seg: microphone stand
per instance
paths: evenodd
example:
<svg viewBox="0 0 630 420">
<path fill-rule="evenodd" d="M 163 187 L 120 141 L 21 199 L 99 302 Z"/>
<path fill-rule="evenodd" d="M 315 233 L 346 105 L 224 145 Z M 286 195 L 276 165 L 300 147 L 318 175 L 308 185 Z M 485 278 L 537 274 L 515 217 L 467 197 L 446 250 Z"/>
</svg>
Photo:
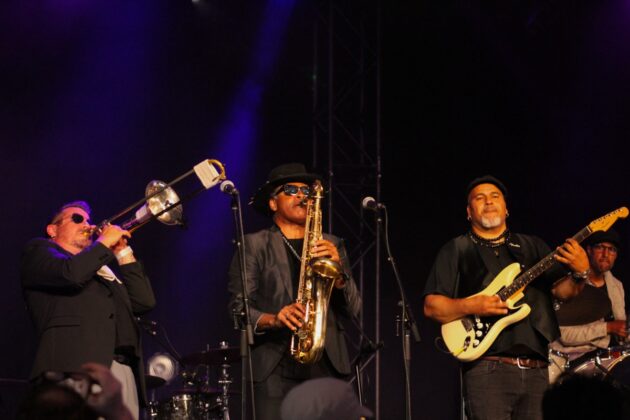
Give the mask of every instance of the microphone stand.
<svg viewBox="0 0 630 420">
<path fill-rule="evenodd" d="M 231 208 L 233 212 L 236 235 L 235 244 L 237 248 L 241 279 L 243 310 L 239 313 L 234 313 L 235 321 L 235 328 L 237 323 L 241 331 L 240 348 L 240 352 L 242 364 L 241 381 L 242 392 L 241 403 L 241 419 L 246 420 L 246 407 L 247 383 L 250 382 L 250 391 L 252 410 L 252 419 L 255 420 L 256 416 L 255 409 L 255 402 L 253 384 L 253 376 L 251 354 L 251 348 L 254 343 L 254 337 L 250 314 L 249 301 L 246 285 L 247 276 L 245 260 L 245 250 L 244 235 L 241 206 L 240 201 L 240 195 L 237 189 L 233 187 L 229 190 L 223 191 L 230 194 L 232 198 L 231 203 Z M 249 382 L 248 380 L 247 373 L 249 373 Z"/>
<path fill-rule="evenodd" d="M 392 267 L 401 298 L 399 305 L 401 312 L 397 317 L 397 327 L 397 336 L 402 336 L 403 363 L 404 367 L 405 385 L 405 405 L 406 419 L 411 420 L 412 416 L 411 409 L 411 374 L 410 370 L 411 360 L 411 334 L 415 342 L 420 342 L 421 340 L 418 328 L 412 311 L 408 303 L 402 282 L 393 256 L 390 247 L 388 233 L 388 218 L 387 207 L 380 203 L 375 209 L 377 213 L 377 224 L 383 235 L 388 260 Z M 378 209 L 383 209 L 384 219 L 384 228 L 380 210 Z M 402 334 L 400 330 L 402 327 Z"/>
<path fill-rule="evenodd" d="M 180 354 L 176 350 L 170 341 L 167 334 L 165 327 L 159 324 L 158 322 L 146 320 L 140 317 L 135 317 L 137 324 L 161 346 L 168 354 L 172 356 L 179 365 L 184 368 L 184 364 Z M 147 402 L 147 408 L 149 411 L 149 418 L 153 419 L 157 415 L 158 405 L 157 401 L 155 399 L 155 388 L 151 392 L 151 400 Z M 157 327 L 159 327 L 162 333 L 163 337 L 158 335 Z M 144 378 L 140 379 L 144 381 Z"/>
<path fill-rule="evenodd" d="M 148 334 L 153 337 L 155 341 L 173 357 L 180 365 L 180 366 L 184 366 L 181 356 L 175 349 L 168 338 L 165 328 L 156 321 L 149 321 L 144 319 L 140 317 L 136 317 L 136 320 L 139 326 Z M 159 336 L 156 327 L 159 327 L 163 334 L 163 338 Z"/>
<path fill-rule="evenodd" d="M 356 379 L 357 383 L 357 391 L 360 404 L 364 405 L 365 403 L 363 395 L 363 383 L 361 374 L 367 364 L 374 358 L 376 354 L 385 344 L 381 341 L 375 343 L 367 336 L 355 317 L 352 317 L 352 321 L 361 337 L 359 351 L 352 363 L 355 371 L 355 376 L 348 382 L 351 383 Z"/>
</svg>

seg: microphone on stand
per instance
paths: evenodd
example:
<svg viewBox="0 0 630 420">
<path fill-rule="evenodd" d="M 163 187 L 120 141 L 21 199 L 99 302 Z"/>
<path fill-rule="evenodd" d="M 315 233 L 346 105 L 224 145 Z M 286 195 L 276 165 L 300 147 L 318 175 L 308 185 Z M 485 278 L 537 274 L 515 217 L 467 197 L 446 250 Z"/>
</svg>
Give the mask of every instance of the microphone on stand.
<svg viewBox="0 0 630 420">
<path fill-rule="evenodd" d="M 229 180 L 224 180 L 220 185 L 220 190 L 224 193 L 228 194 L 229 195 L 234 195 L 238 193 L 238 191 L 235 186 L 233 182 Z"/>
<path fill-rule="evenodd" d="M 362 207 L 365 209 L 373 211 L 377 211 L 385 208 L 385 205 L 381 203 L 378 203 L 374 198 L 370 196 L 366 196 L 362 201 Z"/>
</svg>

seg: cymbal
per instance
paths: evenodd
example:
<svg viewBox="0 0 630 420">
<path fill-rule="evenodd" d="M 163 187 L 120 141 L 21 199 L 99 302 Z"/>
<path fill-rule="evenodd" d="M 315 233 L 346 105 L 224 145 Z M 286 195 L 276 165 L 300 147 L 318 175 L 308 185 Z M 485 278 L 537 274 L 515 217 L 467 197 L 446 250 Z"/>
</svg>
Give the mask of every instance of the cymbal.
<svg viewBox="0 0 630 420">
<path fill-rule="evenodd" d="M 219 365 L 225 363 L 231 363 L 240 359 L 240 347 L 228 347 L 226 348 L 212 348 L 206 351 L 192 354 L 183 357 L 182 362 L 187 365 Z"/>
<path fill-rule="evenodd" d="M 145 380 L 146 388 L 149 389 L 153 389 L 161 386 L 165 384 L 167 382 L 162 378 L 157 376 L 149 375 L 145 375 Z"/>
</svg>

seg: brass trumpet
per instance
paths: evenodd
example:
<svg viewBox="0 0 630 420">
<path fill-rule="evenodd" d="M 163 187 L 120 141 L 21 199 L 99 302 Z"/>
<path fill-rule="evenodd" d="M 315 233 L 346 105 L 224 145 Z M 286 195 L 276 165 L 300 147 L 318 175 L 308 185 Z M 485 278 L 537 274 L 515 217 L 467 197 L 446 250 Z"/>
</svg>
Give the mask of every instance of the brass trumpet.
<svg viewBox="0 0 630 420">
<path fill-rule="evenodd" d="M 168 183 L 157 180 L 150 181 L 145 190 L 145 197 L 134 203 L 110 218 L 106 219 L 94 227 L 88 228 L 83 232 L 86 236 L 98 235 L 106 225 L 110 224 L 137 208 L 132 217 L 120 223 L 120 227 L 131 233 L 155 218 L 166 225 L 184 225 L 182 203 L 226 179 L 224 166 L 219 160 L 207 159 L 194 166 L 191 170 Z M 181 199 L 171 186 L 195 173 L 204 187 Z"/>
</svg>

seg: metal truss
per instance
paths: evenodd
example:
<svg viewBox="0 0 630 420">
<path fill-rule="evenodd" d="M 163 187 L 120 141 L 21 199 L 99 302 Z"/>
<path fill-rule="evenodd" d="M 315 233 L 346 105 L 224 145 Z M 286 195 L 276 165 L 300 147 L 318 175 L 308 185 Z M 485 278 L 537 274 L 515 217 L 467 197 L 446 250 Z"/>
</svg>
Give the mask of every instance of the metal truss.
<svg viewBox="0 0 630 420">
<path fill-rule="evenodd" d="M 381 189 L 381 70 L 380 62 L 381 34 L 381 19 L 380 0 L 327 0 L 316 2 L 315 19 L 313 26 L 313 78 L 312 83 L 313 103 L 312 145 L 313 167 L 327 174 L 327 230 L 345 239 L 356 280 L 362 293 L 363 305 L 357 331 L 357 354 L 365 342 L 359 331 L 363 330 L 376 343 L 381 341 L 380 333 L 381 301 L 380 271 L 381 242 L 375 214 L 361 207 L 362 197 L 373 196 L 380 203 Z M 364 360 L 362 377 L 364 401 L 374 409 L 376 419 L 380 419 L 380 356 L 377 352 Z"/>
</svg>

